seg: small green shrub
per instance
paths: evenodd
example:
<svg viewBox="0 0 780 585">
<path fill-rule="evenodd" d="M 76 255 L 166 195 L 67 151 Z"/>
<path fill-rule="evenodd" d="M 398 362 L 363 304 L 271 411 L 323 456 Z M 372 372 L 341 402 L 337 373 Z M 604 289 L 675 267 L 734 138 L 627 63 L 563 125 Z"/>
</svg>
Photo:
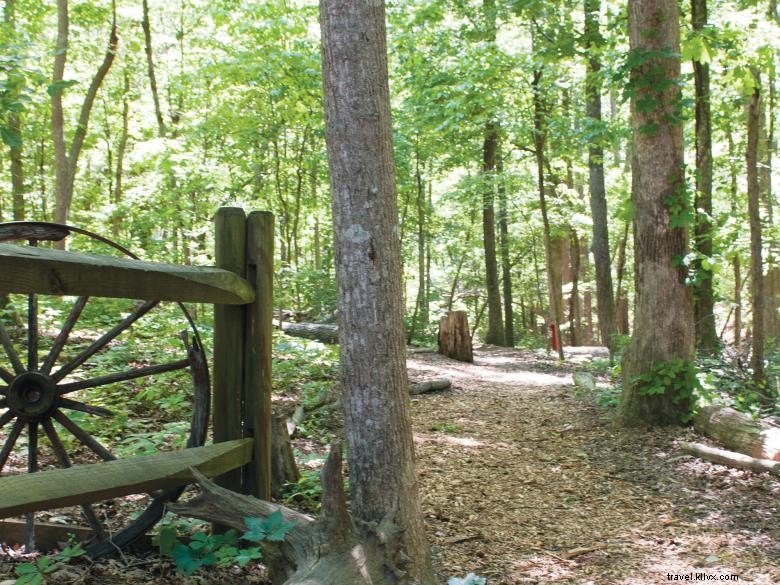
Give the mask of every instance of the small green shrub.
<svg viewBox="0 0 780 585">
<path fill-rule="evenodd" d="M 60 552 L 52 556 L 43 556 L 39 558 L 34 562 L 23 563 L 16 567 L 15 572 L 18 577 L 15 581 L 15 585 L 40 585 L 43 583 L 52 582 L 53 574 L 74 559 L 84 555 L 85 551 L 80 543 L 76 542 L 73 536 L 69 534 L 69 545 Z"/>
<path fill-rule="evenodd" d="M 457 433 L 462 431 L 462 427 L 455 423 L 434 423 L 430 428 L 431 431 L 445 433 Z"/>
</svg>

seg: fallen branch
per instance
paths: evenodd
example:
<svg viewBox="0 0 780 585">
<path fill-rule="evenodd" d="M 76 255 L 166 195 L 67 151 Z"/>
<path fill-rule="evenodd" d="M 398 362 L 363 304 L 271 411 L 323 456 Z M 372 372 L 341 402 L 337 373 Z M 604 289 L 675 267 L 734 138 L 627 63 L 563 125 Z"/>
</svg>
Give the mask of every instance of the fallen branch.
<svg viewBox="0 0 780 585">
<path fill-rule="evenodd" d="M 447 389 L 451 387 L 451 381 L 445 377 L 440 379 L 435 379 L 423 382 L 415 383 L 410 382 L 410 392 L 412 395 L 416 395 L 433 391 Z"/>
<path fill-rule="evenodd" d="M 708 406 L 702 408 L 694 420 L 694 428 L 699 432 L 713 439 L 728 449 L 742 453 L 757 459 L 766 459 L 780 461 L 780 429 L 761 420 L 757 420 L 742 414 L 731 408 L 723 407 Z"/>
<path fill-rule="evenodd" d="M 681 450 L 686 453 L 690 454 L 711 462 L 736 468 L 747 469 L 759 472 L 769 472 L 780 476 L 780 462 L 766 459 L 756 458 L 740 453 L 711 447 L 698 443 L 681 442 L 679 445 Z"/>
</svg>

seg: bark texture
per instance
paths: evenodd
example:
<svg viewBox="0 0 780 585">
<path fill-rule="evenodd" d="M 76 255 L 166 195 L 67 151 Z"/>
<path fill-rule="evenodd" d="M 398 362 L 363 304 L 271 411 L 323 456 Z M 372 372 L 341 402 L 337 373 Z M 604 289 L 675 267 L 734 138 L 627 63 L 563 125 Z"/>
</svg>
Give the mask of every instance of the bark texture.
<svg viewBox="0 0 780 585">
<path fill-rule="evenodd" d="M 9 146 L 13 217 L 13 221 L 21 221 L 25 219 L 25 198 L 23 151 L 21 146 Z M 4 21 L 7 32 L 16 42 L 16 0 L 6 0 L 4 7 Z M 21 119 L 18 113 L 11 112 L 7 113 L 7 125 L 10 132 L 21 138 Z M 10 89 L 9 102 L 15 101 L 19 94 L 19 88 Z"/>
<path fill-rule="evenodd" d="M 623 359 L 623 392 L 619 415 L 625 425 L 680 424 L 691 410 L 690 400 L 667 383 L 662 394 L 646 394 L 640 376 L 653 376 L 657 366 L 679 360 L 685 363 L 692 361 L 695 343 L 691 289 L 686 284 L 686 272 L 681 263 L 687 251 L 688 231 L 685 227 L 670 227 L 670 220 L 686 204 L 683 171 L 683 129 L 680 114 L 680 93 L 678 81 L 680 76 L 678 7 L 675 0 L 630 0 L 629 5 L 629 34 L 631 51 L 644 56 L 643 63 L 632 70 L 631 82 L 635 90 L 631 103 L 633 136 L 632 195 L 634 204 L 636 285 L 635 333 Z M 655 108 L 638 107 L 653 102 Z"/>
<path fill-rule="evenodd" d="M 456 360 L 464 362 L 473 363 L 473 351 L 469 329 L 467 311 L 452 311 L 440 318 L 438 337 L 439 353 Z"/>
<path fill-rule="evenodd" d="M 709 258 L 713 255 L 712 230 L 711 222 L 713 178 L 710 91 L 710 73 L 709 64 L 699 61 L 693 61 L 695 83 L 696 103 L 695 111 L 696 131 L 696 190 L 695 205 L 696 213 L 695 236 L 695 249 L 702 257 Z M 717 349 L 719 343 L 715 325 L 713 283 L 713 272 L 705 268 L 701 261 L 697 260 L 695 266 L 697 283 L 695 291 L 694 314 L 697 343 L 700 349 L 707 352 L 712 352 Z M 694 32 L 702 32 L 706 26 L 708 17 L 707 0 L 691 0 L 691 17 Z"/>
<path fill-rule="evenodd" d="M 339 303 L 339 330 L 341 374 L 350 477 L 351 507 L 355 522 L 370 524 L 390 523 L 398 529 L 398 541 L 384 552 L 389 582 L 433 584 L 435 579 L 423 525 L 414 460 L 404 342 L 397 201 L 395 181 L 388 82 L 384 2 L 372 0 L 323 0 L 320 6 L 327 147 L 329 162 L 336 249 L 336 269 Z"/>
<path fill-rule="evenodd" d="M 602 342 L 613 350 L 612 337 L 616 331 L 615 304 L 611 270 L 606 192 L 604 173 L 604 152 L 602 144 L 596 139 L 589 142 L 588 156 L 590 203 L 593 221 L 592 226 L 592 249 L 596 274 L 596 290 L 598 322 Z M 601 63 L 598 50 L 602 40 L 599 27 L 600 0 L 585 0 L 585 37 L 589 51 L 587 62 L 586 93 L 587 105 L 587 114 L 593 125 L 597 127 L 602 124 L 601 91 Z"/>
<path fill-rule="evenodd" d="M 727 448 L 755 458 L 780 461 L 780 428 L 744 415 L 730 408 L 708 406 L 702 408 L 694 419 L 694 426 L 697 431 L 717 441 Z"/>
</svg>

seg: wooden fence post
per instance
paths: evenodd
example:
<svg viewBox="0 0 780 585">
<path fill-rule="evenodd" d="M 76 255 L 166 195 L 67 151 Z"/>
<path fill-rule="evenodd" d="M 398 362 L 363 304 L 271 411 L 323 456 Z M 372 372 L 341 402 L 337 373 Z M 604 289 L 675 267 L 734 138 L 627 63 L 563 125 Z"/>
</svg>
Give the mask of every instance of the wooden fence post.
<svg viewBox="0 0 780 585">
<path fill-rule="evenodd" d="M 266 500 L 271 499 L 271 459 L 272 423 L 271 400 L 272 381 L 271 376 L 274 250 L 274 218 L 271 212 L 251 212 L 247 219 L 246 235 L 247 253 L 247 280 L 255 287 L 255 299 L 252 304 L 246 305 L 244 375 L 244 420 L 246 435 L 254 438 L 254 456 L 251 463 L 244 468 L 244 493 Z"/>
<path fill-rule="evenodd" d="M 246 310 L 244 306 L 214 304 L 213 405 L 212 429 L 215 443 L 242 438 L 242 401 L 244 362 L 244 318 Z M 232 271 L 242 277 L 246 277 L 246 217 L 242 208 L 222 207 L 217 212 L 215 218 L 215 258 L 217 267 Z M 217 478 L 217 483 L 223 487 L 238 492 L 242 492 L 242 473 L 239 467 Z"/>
</svg>

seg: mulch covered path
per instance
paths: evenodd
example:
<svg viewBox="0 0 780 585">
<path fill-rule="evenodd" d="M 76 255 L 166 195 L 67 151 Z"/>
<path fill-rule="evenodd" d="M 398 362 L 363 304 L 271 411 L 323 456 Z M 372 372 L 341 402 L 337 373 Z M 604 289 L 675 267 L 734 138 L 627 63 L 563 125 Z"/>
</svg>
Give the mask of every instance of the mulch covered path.
<svg viewBox="0 0 780 585">
<path fill-rule="evenodd" d="M 597 406 L 594 394 L 575 391 L 570 372 L 542 353 L 486 347 L 476 352 L 474 365 L 456 362 L 433 353 L 412 354 L 409 361 L 410 377 L 419 379 L 447 376 L 453 380 L 453 390 L 413 398 L 415 438 L 423 506 L 437 567 L 443 579 L 472 572 L 487 577 L 490 585 L 528 583 L 627 584 L 680 582 L 685 576 L 701 581 L 721 580 L 735 574 L 741 583 L 780 584 L 780 478 L 708 464 L 678 452 L 676 441 L 691 439 L 691 430 L 672 428 L 650 431 L 621 429 L 612 425 L 610 410 Z"/>
</svg>

